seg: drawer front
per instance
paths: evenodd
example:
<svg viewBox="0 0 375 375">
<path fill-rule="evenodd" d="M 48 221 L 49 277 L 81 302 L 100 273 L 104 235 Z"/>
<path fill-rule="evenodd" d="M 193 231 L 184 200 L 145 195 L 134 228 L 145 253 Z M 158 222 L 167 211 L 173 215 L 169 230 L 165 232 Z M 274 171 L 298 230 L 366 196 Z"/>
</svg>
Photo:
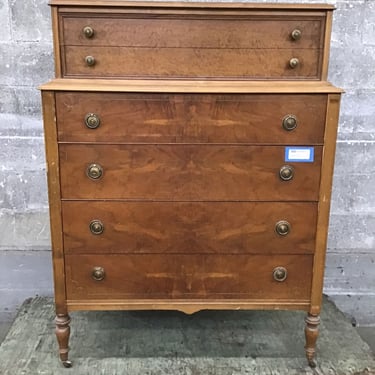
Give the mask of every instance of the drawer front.
<svg viewBox="0 0 375 375">
<path fill-rule="evenodd" d="M 270 203 L 212 202 L 197 203 L 140 202 L 62 201 L 65 253 L 162 253 L 166 254 L 179 253 L 191 254 L 218 253 L 255 253 L 260 254 L 275 253 L 281 254 L 314 253 L 317 207 L 316 203 L 284 203 L 274 202 Z"/>
<path fill-rule="evenodd" d="M 132 15 L 105 17 L 95 16 L 81 17 L 65 15 L 61 18 L 61 50 L 64 76 L 101 77 L 133 77 L 156 78 L 160 77 L 179 78 L 229 78 L 252 79 L 256 78 L 293 79 L 319 79 L 321 72 L 325 22 L 325 15 L 294 16 L 283 13 L 282 15 L 268 16 L 263 14 L 258 16 L 200 15 L 171 16 L 160 14 L 156 16 Z M 89 67 L 85 62 L 85 56 L 94 56 L 95 64 Z M 293 69 L 289 63 L 292 58 L 299 58 L 299 65 Z M 300 34 L 299 38 L 292 38 L 296 29 Z M 89 28 L 89 34 L 83 32 Z"/>
<path fill-rule="evenodd" d="M 211 79 L 261 79 L 265 78 L 280 79 L 318 79 L 320 74 L 319 67 L 321 56 L 321 50 L 311 49 L 302 50 L 286 49 L 268 49 L 256 51 L 252 50 L 245 51 L 233 49 L 227 51 L 210 49 L 189 49 L 171 48 L 165 49 L 143 48 L 107 47 L 66 46 L 64 50 L 65 58 L 64 77 L 69 78 L 80 77 L 105 78 L 138 78 Z M 293 59 L 298 59 L 298 65 L 294 69 L 290 65 Z M 92 66 L 87 64 L 88 59 L 94 62 Z"/>
<path fill-rule="evenodd" d="M 313 256 L 309 255 L 252 256 L 246 255 L 161 255 L 65 255 L 67 299 L 110 299 L 143 298 L 147 299 L 160 298 L 176 299 L 187 298 L 211 298 L 274 299 L 278 300 L 287 299 L 310 299 Z M 275 281 L 274 274 L 277 267 L 283 267 L 286 271 L 286 279 L 282 281 Z M 284 273 L 280 268 L 276 276 L 282 280 Z"/>
<path fill-rule="evenodd" d="M 156 18 L 135 18 L 114 16 L 110 18 L 96 15 L 87 17 L 72 17 L 66 16 L 62 17 L 63 29 L 63 38 L 61 42 L 63 45 L 102 46 L 118 46 L 138 48 L 196 48 L 200 49 L 209 48 L 228 49 L 232 48 L 243 49 L 268 49 L 272 48 L 307 49 L 318 49 L 323 48 L 323 38 L 325 17 L 318 16 L 296 17 L 288 15 L 283 17 L 277 16 L 264 16 L 226 17 L 222 15 L 221 19 L 198 16 L 193 17 L 183 16 L 176 19 L 166 18 L 160 15 Z M 301 35 L 299 40 L 293 39 L 292 34 L 295 29 L 300 30 Z M 93 29 L 93 36 L 86 35 L 83 30 L 86 26 Z"/>
<path fill-rule="evenodd" d="M 310 163 L 284 163 L 285 147 L 277 146 L 224 146 L 202 145 L 87 145 L 59 144 L 62 199 L 93 199 L 97 198 L 112 199 L 138 199 L 176 201 L 181 200 L 195 201 L 218 200 L 259 200 L 314 201 L 318 200 L 322 146 L 315 147 L 315 161 Z M 287 181 L 280 179 L 280 171 L 287 165 L 293 169 L 293 178 Z M 102 176 L 96 180 L 87 176 L 89 170 L 92 177 Z"/>
<path fill-rule="evenodd" d="M 59 140 L 65 142 L 105 142 L 128 143 L 135 142 L 182 143 L 186 142 L 203 143 L 243 143 L 316 144 L 323 143 L 327 95 L 310 95 L 286 94 L 282 95 L 266 94 L 246 95 L 166 94 L 78 93 L 56 93 L 58 133 Z"/>
</svg>

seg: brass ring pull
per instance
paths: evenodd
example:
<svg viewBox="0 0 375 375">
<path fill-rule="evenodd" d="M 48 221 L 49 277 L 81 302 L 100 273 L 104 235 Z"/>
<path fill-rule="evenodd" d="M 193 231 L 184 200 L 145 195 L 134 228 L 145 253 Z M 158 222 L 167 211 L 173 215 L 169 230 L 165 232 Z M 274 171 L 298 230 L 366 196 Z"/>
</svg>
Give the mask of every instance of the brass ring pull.
<svg viewBox="0 0 375 375">
<path fill-rule="evenodd" d="M 294 69 L 298 67 L 299 66 L 299 62 L 300 63 L 298 58 L 292 58 L 291 60 L 290 58 L 289 64 L 290 68 Z"/>
<path fill-rule="evenodd" d="M 283 220 L 276 222 L 275 229 L 276 233 L 281 236 L 286 236 L 290 231 L 290 223 L 284 220 Z"/>
<path fill-rule="evenodd" d="M 85 117 L 85 122 L 86 126 L 90 129 L 95 129 L 99 127 L 100 125 L 100 119 L 98 115 L 93 113 L 87 113 Z"/>
<path fill-rule="evenodd" d="M 96 62 L 94 57 L 92 56 L 87 56 L 85 57 L 85 61 L 87 65 L 88 66 L 94 66 Z"/>
<path fill-rule="evenodd" d="M 102 234 L 104 230 L 104 226 L 102 222 L 99 220 L 92 220 L 89 225 L 89 228 L 92 234 L 97 235 L 98 235 Z"/>
<path fill-rule="evenodd" d="M 105 277 L 105 273 L 104 268 L 100 267 L 94 267 L 92 271 L 92 278 L 96 281 L 102 281 Z"/>
<path fill-rule="evenodd" d="M 101 178 L 103 174 L 103 168 L 98 164 L 90 164 L 87 168 L 86 172 L 87 176 L 91 179 L 96 180 Z"/>
<path fill-rule="evenodd" d="M 92 27 L 88 26 L 84 27 L 82 31 L 85 37 L 89 39 L 93 37 L 94 35 L 94 31 Z"/>
<path fill-rule="evenodd" d="M 291 38 L 295 41 L 299 40 L 300 39 L 301 39 L 302 34 L 301 30 L 297 29 L 296 29 L 294 30 L 293 30 L 291 34 Z"/>
<path fill-rule="evenodd" d="M 297 120 L 296 116 L 292 115 L 288 115 L 284 117 L 282 121 L 282 125 L 285 131 L 290 131 L 294 130 L 297 126 Z"/>
<path fill-rule="evenodd" d="M 279 173 L 280 178 L 284 181 L 288 181 L 292 179 L 294 175 L 294 169 L 293 167 L 288 165 L 285 165 L 281 167 Z"/>
<path fill-rule="evenodd" d="M 286 269 L 286 268 L 279 266 L 280 267 L 276 267 L 273 271 L 273 277 L 275 281 L 282 282 L 286 280 L 288 273 Z"/>
</svg>

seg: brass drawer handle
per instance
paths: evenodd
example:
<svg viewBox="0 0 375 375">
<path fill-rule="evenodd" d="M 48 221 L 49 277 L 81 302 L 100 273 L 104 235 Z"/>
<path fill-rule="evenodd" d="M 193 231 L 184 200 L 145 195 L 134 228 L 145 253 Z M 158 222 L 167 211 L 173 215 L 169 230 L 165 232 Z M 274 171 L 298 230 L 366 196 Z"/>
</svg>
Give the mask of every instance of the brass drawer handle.
<svg viewBox="0 0 375 375">
<path fill-rule="evenodd" d="M 276 267 L 273 271 L 273 276 L 274 280 L 279 281 L 277 282 L 282 282 L 286 280 L 288 273 L 286 268 L 279 266 L 280 267 Z"/>
<path fill-rule="evenodd" d="M 98 235 L 102 234 L 104 230 L 104 226 L 102 222 L 99 220 L 92 220 L 89 225 L 89 228 L 92 234 L 97 235 Z"/>
<path fill-rule="evenodd" d="M 100 125 L 100 119 L 98 115 L 93 113 L 87 113 L 85 117 L 85 122 L 86 126 L 90 129 L 95 129 L 99 127 Z"/>
<path fill-rule="evenodd" d="M 290 223 L 284 220 L 283 220 L 276 222 L 275 229 L 276 233 L 281 236 L 286 236 L 290 231 Z"/>
<path fill-rule="evenodd" d="M 102 281 L 105 277 L 105 273 L 104 268 L 100 267 L 94 267 L 92 271 L 92 278 L 96 281 Z"/>
<path fill-rule="evenodd" d="M 292 58 L 291 60 L 290 58 L 289 64 L 290 68 L 294 69 L 298 67 L 300 63 L 298 58 Z"/>
<path fill-rule="evenodd" d="M 87 167 L 86 174 L 90 179 L 96 180 L 101 178 L 103 174 L 103 168 L 98 164 L 91 164 Z"/>
<path fill-rule="evenodd" d="M 85 26 L 82 30 L 83 33 L 85 37 L 89 39 L 93 37 L 94 35 L 94 30 L 93 28 L 89 26 Z"/>
<path fill-rule="evenodd" d="M 282 123 L 283 128 L 287 131 L 291 131 L 295 129 L 296 128 L 298 123 L 297 120 L 296 116 L 292 115 L 288 115 L 283 118 Z"/>
<path fill-rule="evenodd" d="M 302 34 L 301 30 L 297 29 L 296 29 L 294 30 L 293 30 L 291 34 L 291 38 L 295 41 L 299 40 L 300 39 L 301 39 Z"/>
<path fill-rule="evenodd" d="M 94 57 L 92 56 L 87 56 L 85 57 L 85 61 L 87 65 L 88 66 L 94 66 L 96 62 Z"/>
<path fill-rule="evenodd" d="M 284 181 L 288 181 L 292 179 L 294 175 L 294 169 L 293 167 L 288 165 L 285 165 L 281 167 L 279 173 L 280 178 Z"/>
</svg>

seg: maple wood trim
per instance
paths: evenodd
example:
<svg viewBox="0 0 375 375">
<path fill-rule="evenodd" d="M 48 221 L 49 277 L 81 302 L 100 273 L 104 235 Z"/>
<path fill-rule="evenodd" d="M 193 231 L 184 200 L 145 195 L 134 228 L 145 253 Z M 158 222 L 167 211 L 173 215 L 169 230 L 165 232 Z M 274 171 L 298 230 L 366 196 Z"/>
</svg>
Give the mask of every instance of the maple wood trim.
<svg viewBox="0 0 375 375">
<path fill-rule="evenodd" d="M 216 81 L 212 80 L 208 81 L 170 80 L 130 80 L 92 79 L 55 79 L 39 87 L 40 90 L 73 91 L 108 92 L 143 92 L 166 93 L 256 93 L 309 93 L 313 94 L 340 93 L 344 90 L 335 87 L 328 82 L 314 81 L 310 82 L 266 81 Z"/>
<path fill-rule="evenodd" d="M 324 277 L 325 264 L 327 240 L 329 224 L 329 219 L 332 183 L 335 157 L 336 143 L 336 139 L 338 126 L 340 103 L 340 95 L 329 95 L 327 106 L 326 124 L 324 137 L 325 143 L 322 160 L 320 190 L 319 195 L 316 243 L 316 250 L 314 258 L 310 314 L 316 315 L 320 313 L 322 301 L 322 296 Z"/>
<path fill-rule="evenodd" d="M 133 299 L 131 300 L 67 300 L 69 311 L 88 310 L 176 310 L 181 311 L 187 314 L 192 314 L 201 310 L 267 310 L 271 309 L 278 310 L 298 310 L 309 311 L 310 301 L 306 300 L 253 300 L 249 301 L 243 300 L 173 300 L 141 300 Z"/>
<path fill-rule="evenodd" d="M 271 3 L 247 3 L 245 2 L 241 3 L 237 2 L 233 3 L 227 2 L 170 2 L 148 1 L 139 1 L 107 0 L 93 0 L 89 1 L 81 0 L 50 0 L 48 5 L 57 6 L 91 6 L 108 7 L 153 8 L 209 8 L 232 9 L 267 9 L 276 10 L 280 9 L 295 10 L 320 10 L 335 9 L 335 6 L 330 4 L 305 4 Z"/>
<path fill-rule="evenodd" d="M 48 188 L 49 204 L 53 265 L 56 312 L 58 314 L 67 314 L 66 305 L 65 272 L 65 267 L 63 243 L 61 208 L 60 174 L 59 167 L 59 159 L 57 139 L 56 117 L 55 106 L 55 97 L 54 92 L 50 91 L 42 91 L 43 115 L 47 168 Z"/>
<path fill-rule="evenodd" d="M 57 8 L 52 8 L 51 11 L 52 24 L 53 36 L 54 59 L 55 71 L 55 77 L 57 78 L 62 78 L 61 63 L 60 37 L 59 28 L 59 17 Z"/>
<path fill-rule="evenodd" d="M 333 11 L 329 11 L 326 16 L 325 35 L 324 43 L 323 58 L 321 77 L 323 81 L 327 80 L 329 63 L 330 47 L 331 36 L 332 26 Z"/>
</svg>

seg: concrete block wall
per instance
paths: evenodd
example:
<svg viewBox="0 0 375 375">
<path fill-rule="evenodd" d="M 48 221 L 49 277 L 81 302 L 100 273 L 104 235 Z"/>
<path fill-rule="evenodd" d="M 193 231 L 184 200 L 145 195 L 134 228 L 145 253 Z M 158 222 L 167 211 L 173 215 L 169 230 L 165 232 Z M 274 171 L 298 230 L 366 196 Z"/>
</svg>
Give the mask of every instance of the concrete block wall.
<svg viewBox="0 0 375 375">
<path fill-rule="evenodd" d="M 25 297 L 37 294 L 52 295 L 52 286 L 48 208 L 40 96 L 36 87 L 54 76 L 50 11 L 46 0 L 0 0 L 0 234 L 0 316 L 12 316 L 15 309 Z M 336 6 L 332 35 L 329 79 L 336 85 L 344 88 L 346 92 L 343 97 L 338 138 L 325 284 L 325 292 L 333 298 L 339 306 L 362 325 L 375 325 L 375 77 L 375 2 L 371 0 L 327 0 Z M 257 2 L 295 2 L 318 3 L 325 0 L 283 0 L 263 1 Z"/>
</svg>

